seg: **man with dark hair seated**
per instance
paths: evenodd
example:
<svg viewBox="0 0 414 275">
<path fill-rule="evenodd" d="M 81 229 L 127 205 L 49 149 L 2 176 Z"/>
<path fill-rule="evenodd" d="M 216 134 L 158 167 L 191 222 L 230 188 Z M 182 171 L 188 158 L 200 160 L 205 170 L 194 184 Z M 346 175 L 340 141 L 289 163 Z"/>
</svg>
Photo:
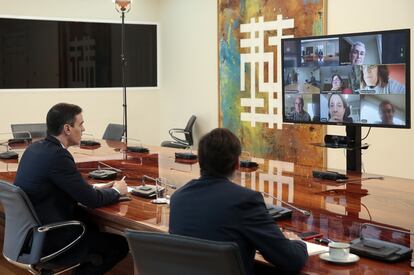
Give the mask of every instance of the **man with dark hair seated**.
<svg viewBox="0 0 414 275">
<path fill-rule="evenodd" d="M 73 158 L 67 148 L 76 145 L 80 145 L 81 136 L 84 129 L 83 124 L 82 109 L 76 105 L 64 103 L 59 103 L 52 107 L 47 114 L 47 137 L 30 145 L 25 151 L 20 161 L 14 184 L 20 187 L 27 195 L 34 207 L 41 224 L 48 224 L 78 219 L 81 217 L 76 215 L 78 202 L 88 207 L 93 208 L 118 202 L 119 196 L 127 193 L 127 187 L 125 181 L 114 181 L 112 188 L 95 189 L 85 181 L 77 169 Z M 111 269 L 116 264 L 125 257 L 128 252 L 128 244 L 123 236 L 107 233 L 103 233 L 96 230 L 94 225 L 88 224 L 86 233 L 81 240 L 60 257 L 59 262 L 71 264 L 81 261 L 81 265 L 74 270 L 74 274 L 103 274 Z M 73 240 L 78 233 L 71 229 L 53 230 L 48 234 L 42 251 L 44 255 L 50 254 L 60 249 Z"/>
<path fill-rule="evenodd" d="M 228 180 L 239 167 L 239 157 L 241 153 L 241 145 L 239 139 L 227 129 L 218 128 L 213 130 L 201 138 L 198 148 L 198 154 L 201 177 L 191 181 L 174 193 L 171 199 L 170 212 L 170 233 L 211 240 L 234 242 L 238 244 L 247 274 L 255 274 L 254 258 L 257 249 L 266 260 L 276 266 L 283 274 L 300 271 L 305 264 L 308 257 L 306 245 L 295 235 L 293 240 L 287 239 L 269 215 L 266 208 L 262 195 L 258 192 L 242 187 Z M 257 271 L 256 274 L 262 274 Z"/>
</svg>

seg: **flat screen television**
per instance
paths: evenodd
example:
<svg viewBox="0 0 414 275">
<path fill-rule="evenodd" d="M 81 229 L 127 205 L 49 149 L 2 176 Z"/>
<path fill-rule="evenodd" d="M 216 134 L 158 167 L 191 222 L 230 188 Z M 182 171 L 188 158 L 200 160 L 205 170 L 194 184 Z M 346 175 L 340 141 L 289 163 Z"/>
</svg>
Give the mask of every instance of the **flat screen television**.
<svg viewBox="0 0 414 275">
<path fill-rule="evenodd" d="M 122 87 L 121 48 L 121 23 L 66 21 L 41 19 L 11 18 L 0 18 L 0 89 L 55 88 L 93 88 Z M 126 77 L 127 87 L 158 87 L 157 46 L 157 24 L 131 24 L 125 24 Z"/>
<path fill-rule="evenodd" d="M 355 126 L 402 128 L 410 128 L 410 30 L 406 29 L 385 31 L 306 37 L 282 39 L 283 117 L 284 122 Z"/>
</svg>

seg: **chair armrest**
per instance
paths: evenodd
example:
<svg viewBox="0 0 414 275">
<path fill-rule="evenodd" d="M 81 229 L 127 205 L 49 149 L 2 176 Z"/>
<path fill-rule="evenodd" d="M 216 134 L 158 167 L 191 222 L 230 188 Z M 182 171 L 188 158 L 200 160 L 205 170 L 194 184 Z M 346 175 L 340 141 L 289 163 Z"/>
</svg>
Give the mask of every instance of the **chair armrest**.
<svg viewBox="0 0 414 275">
<path fill-rule="evenodd" d="M 50 260 L 56 257 L 61 254 L 65 251 L 70 248 L 80 240 L 86 231 L 86 228 L 82 222 L 73 220 L 72 221 L 68 221 L 44 225 L 37 228 L 37 231 L 41 233 L 47 232 L 47 231 L 56 229 L 69 226 L 78 226 L 82 227 L 82 231 L 78 237 L 77 237 L 70 243 L 64 247 L 53 253 L 49 255 L 45 256 L 40 259 L 40 262 L 45 262 Z"/>
<path fill-rule="evenodd" d="M 169 130 L 169 133 L 172 139 L 173 139 L 177 142 L 185 146 L 187 146 L 189 145 L 187 140 L 179 138 L 173 134 L 189 134 L 189 132 L 184 129 L 176 128 L 174 128 Z"/>
</svg>

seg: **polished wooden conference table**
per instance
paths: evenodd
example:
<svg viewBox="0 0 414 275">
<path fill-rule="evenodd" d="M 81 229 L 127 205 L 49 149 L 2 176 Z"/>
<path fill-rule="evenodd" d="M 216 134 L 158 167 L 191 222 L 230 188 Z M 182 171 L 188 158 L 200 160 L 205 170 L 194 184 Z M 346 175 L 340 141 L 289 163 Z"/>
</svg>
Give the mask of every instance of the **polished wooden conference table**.
<svg viewBox="0 0 414 275">
<path fill-rule="evenodd" d="M 273 196 L 288 202 L 302 209 L 310 210 L 312 214 L 308 217 L 294 211 L 291 219 L 278 221 L 279 226 L 295 232 L 318 231 L 331 240 L 348 242 L 359 237 L 361 224 L 370 223 L 414 232 L 414 180 L 391 177 L 384 177 L 384 179 L 363 179 L 374 175 L 348 174 L 353 181 L 346 184 L 312 178 L 312 170 L 321 168 L 302 166 L 293 163 L 252 157 L 252 160 L 260 164 L 257 170 L 241 169 L 234 175 L 233 181 L 245 187 L 268 193 Z M 101 145 L 94 147 L 74 147 L 70 149 L 80 171 L 90 183 L 88 173 L 93 170 L 110 166 L 121 170 L 117 177 L 119 179 L 126 175 L 126 183 L 131 186 L 141 185 L 143 175 L 166 179 L 169 184 L 180 187 L 192 179 L 199 177 L 199 169 L 197 161 L 183 162 L 175 159 L 174 153 L 181 150 L 152 146 L 148 146 L 150 152 L 146 154 L 125 152 L 123 143 L 117 142 L 101 141 Z M 167 205 L 152 204 L 149 199 L 131 196 L 132 200 L 88 211 L 90 215 L 104 230 L 121 232 L 126 228 L 150 231 L 168 232 L 169 210 Z M 302 272 L 309 274 L 414 274 L 414 269 L 410 267 L 410 260 L 390 264 L 364 258 L 356 263 L 345 265 L 339 265 L 323 261 L 316 255 L 311 257 Z M 368 226 L 363 231 L 364 236 L 382 239 L 413 247 L 414 238 L 407 234 L 396 233 L 390 230 Z M 13 182 L 18 166 L 18 160 L 0 160 L 0 179 Z M 265 197 L 265 202 L 281 205 L 276 199 Z M 15 150 L 22 155 L 24 146 Z M 155 184 L 149 180 L 145 184 Z M 174 191 L 170 189 L 166 191 L 170 194 Z"/>
</svg>

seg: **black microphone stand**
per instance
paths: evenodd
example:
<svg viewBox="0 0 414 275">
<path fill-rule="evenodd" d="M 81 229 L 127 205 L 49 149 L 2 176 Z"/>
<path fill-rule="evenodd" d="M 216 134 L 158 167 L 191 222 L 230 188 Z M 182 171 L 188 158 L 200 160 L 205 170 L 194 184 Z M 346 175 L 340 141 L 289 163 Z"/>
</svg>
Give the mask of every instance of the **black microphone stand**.
<svg viewBox="0 0 414 275">
<path fill-rule="evenodd" d="M 291 208 L 299 212 L 308 217 L 311 216 L 311 212 L 310 211 L 301 209 L 295 206 L 272 195 L 266 192 L 261 191 L 260 193 L 276 200 L 284 204 L 285 204 Z"/>
</svg>

